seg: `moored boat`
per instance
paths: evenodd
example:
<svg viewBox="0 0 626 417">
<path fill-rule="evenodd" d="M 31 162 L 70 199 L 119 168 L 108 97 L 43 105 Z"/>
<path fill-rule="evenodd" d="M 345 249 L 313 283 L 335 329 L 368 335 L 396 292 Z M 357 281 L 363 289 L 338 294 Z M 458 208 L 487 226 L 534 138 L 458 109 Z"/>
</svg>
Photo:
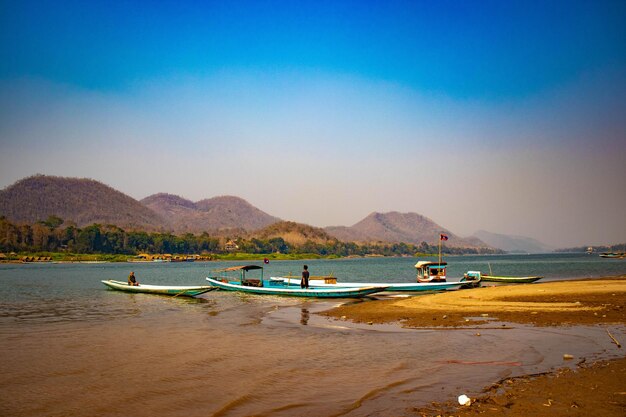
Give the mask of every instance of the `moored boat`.
<svg viewBox="0 0 626 417">
<path fill-rule="evenodd" d="M 175 296 L 185 296 L 192 297 L 214 290 L 215 288 L 211 286 L 171 286 L 157 285 L 141 284 L 133 286 L 134 285 L 128 285 L 128 283 L 114 280 L 102 280 L 101 282 L 108 287 L 115 290 L 138 293 L 145 293 Z"/>
<path fill-rule="evenodd" d="M 453 281 L 446 281 L 445 271 L 447 263 L 443 262 L 420 261 L 415 266 L 417 269 L 417 278 L 416 282 L 402 283 L 391 283 L 383 282 L 369 283 L 347 282 L 337 282 L 335 277 L 332 281 L 327 277 L 320 277 L 321 279 L 310 278 L 309 282 L 310 286 L 318 288 L 356 288 L 366 286 L 386 286 L 385 291 L 390 292 L 440 291 L 445 290 L 454 290 L 467 287 L 478 286 L 481 279 L 481 273 L 477 271 L 468 271 L 463 278 Z M 271 279 L 280 280 L 286 280 L 291 286 L 300 285 L 300 278 L 290 277 L 277 277 Z"/>
<path fill-rule="evenodd" d="M 607 252 L 599 254 L 600 257 L 605 258 L 618 259 L 622 259 L 626 257 L 626 253 L 622 252 Z"/>
<path fill-rule="evenodd" d="M 534 282 L 543 278 L 543 276 L 528 276 L 524 277 L 508 276 L 495 276 L 486 274 L 482 274 L 480 278 L 484 281 L 492 282 L 509 283 L 529 283 Z"/>
<path fill-rule="evenodd" d="M 310 287 L 315 288 L 358 288 L 366 286 L 385 287 L 384 291 L 389 292 L 395 292 L 399 291 L 403 292 L 426 291 L 456 290 L 468 285 L 470 281 L 439 282 L 425 283 L 385 283 L 381 282 L 371 283 L 343 282 L 331 283 L 327 283 L 322 280 L 314 280 L 309 280 Z M 300 278 L 273 277 L 270 279 L 279 281 L 283 280 L 287 281 L 290 286 L 300 286 Z"/>
<path fill-rule="evenodd" d="M 482 274 L 482 280 L 488 282 L 511 283 L 531 283 L 539 280 L 543 278 L 543 276 L 498 276 L 493 274 L 490 263 L 488 263 L 489 269 L 489 274 Z"/>
<path fill-rule="evenodd" d="M 446 273 L 447 263 L 439 261 L 440 262 L 428 261 L 418 261 L 415 265 L 417 273 L 417 282 L 422 283 L 446 282 Z"/>
<path fill-rule="evenodd" d="M 370 284 L 358 287 L 322 288 L 317 287 L 301 288 L 289 285 L 289 279 L 277 279 L 263 280 L 263 267 L 255 265 L 246 265 L 226 268 L 215 271 L 217 275 L 205 278 L 211 285 L 222 290 L 243 292 L 257 294 L 288 296 L 323 298 L 359 298 L 386 290 L 386 286 L 377 286 Z M 254 278 L 250 278 L 246 273 L 252 270 L 256 270 L 260 271 L 260 277 Z M 238 279 L 227 275 L 227 273 L 235 273 L 236 271 L 240 274 Z"/>
</svg>

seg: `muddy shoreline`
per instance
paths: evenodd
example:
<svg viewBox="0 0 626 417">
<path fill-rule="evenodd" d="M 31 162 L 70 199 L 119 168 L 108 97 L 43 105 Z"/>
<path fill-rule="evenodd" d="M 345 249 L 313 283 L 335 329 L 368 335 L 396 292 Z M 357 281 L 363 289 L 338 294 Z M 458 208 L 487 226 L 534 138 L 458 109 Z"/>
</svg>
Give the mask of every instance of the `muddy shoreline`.
<svg viewBox="0 0 626 417">
<path fill-rule="evenodd" d="M 456 416 L 460 417 L 479 416 L 490 417 L 523 415 L 544 417 L 561 416 L 584 416 L 601 415 L 605 417 L 620 417 L 626 415 L 626 358 L 596 362 L 591 364 L 581 363 L 576 370 L 565 368 L 549 373 L 503 379 L 484 389 L 482 394 L 472 400 L 469 406 L 460 406 L 457 401 L 451 400 L 444 403 L 433 403 L 427 406 L 410 410 L 413 414 L 421 417 L 440 416 Z"/>
<path fill-rule="evenodd" d="M 320 313 L 329 317 L 363 323 L 397 323 L 404 327 L 450 329 L 474 328 L 478 329 L 518 323 L 535 326 L 626 325 L 626 276 L 593 279 L 488 287 L 396 299 L 377 300 L 345 305 Z M 540 375 L 527 375 L 495 382 L 492 386 L 486 387 L 481 395 L 472 399 L 472 405 L 463 407 L 455 400 L 410 410 L 411 414 L 422 416 L 473 416 L 532 415 L 536 416 L 587 415 L 620 416 L 626 415 L 626 357 L 614 360 L 589 363 L 582 359 L 575 370 L 564 368 Z M 608 330 L 607 337 L 614 338 L 613 346 L 619 355 L 624 356 L 622 344 L 626 341 L 615 338 Z"/>
</svg>

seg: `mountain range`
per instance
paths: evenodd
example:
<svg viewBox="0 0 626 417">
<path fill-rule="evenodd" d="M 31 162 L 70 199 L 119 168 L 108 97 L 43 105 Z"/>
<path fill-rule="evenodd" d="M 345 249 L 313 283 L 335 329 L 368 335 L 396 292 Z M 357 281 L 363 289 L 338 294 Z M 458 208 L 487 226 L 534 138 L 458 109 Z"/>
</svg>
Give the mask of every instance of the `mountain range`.
<svg viewBox="0 0 626 417">
<path fill-rule="evenodd" d="M 161 193 L 152 195 L 139 201 L 95 180 L 36 175 L 21 180 L 0 191 L 0 215 L 13 222 L 34 223 L 55 215 L 80 227 L 92 224 L 111 224 L 133 230 L 169 232 L 178 234 L 207 232 L 214 235 L 245 235 L 262 239 L 281 237 L 290 243 L 303 243 L 308 240 L 319 242 L 331 239 L 364 243 L 379 242 L 409 243 L 418 244 L 426 242 L 432 245 L 439 243 L 439 233 L 448 235 L 447 245 L 457 247 L 493 247 L 508 250 L 500 247 L 506 241 L 492 236 L 505 236 L 481 232 L 471 237 L 461 237 L 420 214 L 392 212 L 384 213 L 374 212 L 352 226 L 337 226 L 321 228 L 285 221 L 262 211 L 241 198 L 232 196 L 221 196 L 193 202 L 176 195 Z"/>
<path fill-rule="evenodd" d="M 544 253 L 553 251 L 555 248 L 547 245 L 535 239 L 521 236 L 513 236 L 493 233 L 482 230 L 474 233 L 473 236 L 493 247 L 498 248 L 511 253 Z"/>
</svg>

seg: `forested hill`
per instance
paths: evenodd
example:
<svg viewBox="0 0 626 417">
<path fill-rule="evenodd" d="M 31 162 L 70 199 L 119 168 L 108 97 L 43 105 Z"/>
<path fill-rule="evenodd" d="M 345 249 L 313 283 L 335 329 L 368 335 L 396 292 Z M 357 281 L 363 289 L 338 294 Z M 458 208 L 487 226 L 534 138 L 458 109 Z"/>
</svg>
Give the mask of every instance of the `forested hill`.
<svg viewBox="0 0 626 417">
<path fill-rule="evenodd" d="M 101 224 L 111 224 L 130 229 L 160 230 L 165 221 L 157 214 L 136 200 L 108 186 L 94 180 L 40 175 L 35 175 L 21 180 L 3 190 L 0 190 L 0 214 L 13 222 L 22 223 L 32 223 L 45 220 L 52 216 L 56 216 L 75 223 L 80 227 L 96 223 Z"/>
<path fill-rule="evenodd" d="M 253 233 L 250 237 L 258 239 L 264 240 L 281 238 L 286 242 L 295 245 L 303 245 L 309 242 L 317 244 L 325 244 L 332 241 L 338 240 L 331 236 L 322 229 L 307 225 L 289 221 L 282 221 L 273 224 Z"/>
<path fill-rule="evenodd" d="M 166 222 L 168 228 L 176 233 L 201 233 L 207 231 L 213 234 L 224 234 L 222 232 L 238 230 L 245 231 L 258 230 L 281 220 L 270 215 L 255 207 L 246 201 L 238 197 L 228 196 L 221 196 L 202 200 L 195 203 L 175 195 L 161 193 L 153 195 L 142 200 L 140 202 L 161 216 Z"/>
<path fill-rule="evenodd" d="M 449 246 L 473 248 L 488 247 L 490 246 L 476 238 L 462 238 L 449 231 L 427 218 L 416 213 L 404 213 L 394 212 L 382 213 L 374 212 L 351 227 L 330 227 L 324 228 L 329 234 L 343 241 L 372 242 L 378 241 L 387 242 L 401 242 L 419 244 L 423 242 L 433 245 L 438 243 L 440 233 L 445 233 L 449 239 L 445 244 Z"/>
</svg>

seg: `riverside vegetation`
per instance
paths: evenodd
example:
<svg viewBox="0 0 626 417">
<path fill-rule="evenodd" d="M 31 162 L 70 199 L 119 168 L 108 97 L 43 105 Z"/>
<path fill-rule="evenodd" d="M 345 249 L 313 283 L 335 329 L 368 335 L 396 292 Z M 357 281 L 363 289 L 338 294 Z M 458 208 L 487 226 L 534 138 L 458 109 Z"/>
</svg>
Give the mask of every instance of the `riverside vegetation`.
<svg viewBox="0 0 626 417">
<path fill-rule="evenodd" d="M 305 240 L 300 244 L 290 243 L 281 237 L 273 237 L 265 239 L 248 236 L 212 236 L 207 233 L 175 235 L 171 233 L 148 232 L 140 230 L 126 230 L 117 226 L 94 224 L 81 228 L 56 216 L 51 216 L 46 220 L 28 224 L 15 224 L 0 216 L 0 252 L 21 254 L 36 254 L 50 257 L 54 260 L 94 260 L 125 261 L 127 257 L 143 253 L 195 254 L 201 253 L 210 254 L 212 259 L 246 259 L 263 255 L 271 259 L 296 259 L 322 257 L 376 256 L 412 256 L 437 253 L 437 247 L 424 242 L 418 245 L 403 243 L 366 243 L 344 242 L 335 239 L 324 242 Z M 466 248 L 444 247 L 442 251 L 446 254 L 466 254 L 501 253 L 501 251 L 489 248 Z M 235 243 L 235 249 L 231 248 L 227 249 L 227 242 Z"/>
</svg>

